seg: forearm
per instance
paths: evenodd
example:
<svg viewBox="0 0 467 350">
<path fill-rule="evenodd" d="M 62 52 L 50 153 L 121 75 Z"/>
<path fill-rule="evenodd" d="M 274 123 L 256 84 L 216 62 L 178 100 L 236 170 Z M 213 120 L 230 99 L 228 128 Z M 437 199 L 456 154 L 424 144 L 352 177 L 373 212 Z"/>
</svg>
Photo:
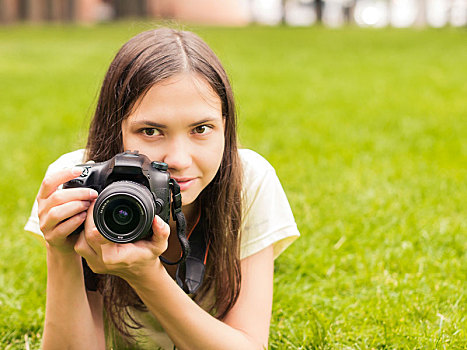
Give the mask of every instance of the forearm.
<svg viewBox="0 0 467 350">
<path fill-rule="evenodd" d="M 129 282 L 149 309 L 155 316 L 179 349 L 263 349 L 267 345 L 256 342 L 243 331 L 232 327 L 215 318 L 202 309 L 178 287 L 159 262 L 154 268 L 154 273 L 147 274 L 141 280 Z"/>
<path fill-rule="evenodd" d="M 47 251 L 47 293 L 46 310 L 43 340 L 43 349 L 94 349 L 103 342 L 95 341 L 101 337 L 94 322 L 84 285 L 84 281 L 81 263 L 81 257 L 76 254 L 61 254 L 49 249 Z"/>
</svg>

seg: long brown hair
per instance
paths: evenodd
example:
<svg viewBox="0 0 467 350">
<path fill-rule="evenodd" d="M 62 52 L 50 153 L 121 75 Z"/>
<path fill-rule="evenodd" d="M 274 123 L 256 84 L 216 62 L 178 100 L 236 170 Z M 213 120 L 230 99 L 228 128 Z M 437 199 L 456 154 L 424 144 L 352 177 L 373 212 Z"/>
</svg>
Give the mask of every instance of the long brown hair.
<svg viewBox="0 0 467 350">
<path fill-rule="evenodd" d="M 124 44 L 110 65 L 103 82 L 95 113 L 91 123 L 88 137 L 86 159 L 98 162 L 107 160 L 123 150 L 122 133 L 122 121 L 127 117 L 137 101 L 154 85 L 174 75 L 184 72 L 189 72 L 202 77 L 218 95 L 222 104 L 222 112 L 225 123 L 225 146 L 220 167 L 212 182 L 203 190 L 198 199 L 202 205 L 202 213 L 207 229 L 206 238 L 210 243 L 206 272 L 203 284 L 194 299 L 199 303 L 207 300 L 206 295 L 214 290 L 215 300 L 207 306 L 208 311 L 221 320 L 233 306 L 238 298 L 241 279 L 239 252 L 239 233 L 241 221 L 241 187 L 242 171 L 237 149 L 236 116 L 233 94 L 227 75 L 218 58 L 205 42 L 193 33 L 166 28 L 161 28 L 140 33 Z M 128 336 L 128 327 L 132 328 L 141 326 L 131 316 L 128 310 L 128 306 L 144 310 L 144 305 L 132 288 L 123 279 L 109 275 L 102 275 L 98 287 L 104 298 L 104 306 L 108 317 L 119 331 Z"/>
</svg>

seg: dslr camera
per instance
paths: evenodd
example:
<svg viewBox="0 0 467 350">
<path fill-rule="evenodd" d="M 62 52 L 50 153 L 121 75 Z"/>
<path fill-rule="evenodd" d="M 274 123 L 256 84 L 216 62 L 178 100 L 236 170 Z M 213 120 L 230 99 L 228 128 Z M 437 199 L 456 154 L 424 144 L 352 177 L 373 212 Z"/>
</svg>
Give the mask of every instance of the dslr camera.
<svg viewBox="0 0 467 350">
<path fill-rule="evenodd" d="M 171 182 L 167 164 L 162 162 L 150 161 L 148 157 L 135 151 L 127 151 L 116 155 L 109 160 L 100 163 L 84 164 L 78 165 L 84 168 L 80 176 L 65 183 L 63 188 L 71 188 L 86 187 L 94 189 L 99 193 L 93 210 L 94 222 L 99 232 L 108 240 L 118 243 L 125 243 L 132 242 L 146 238 L 152 235 L 152 222 L 155 215 L 159 215 L 168 224 L 170 217 L 170 208 Z M 79 233 L 85 228 L 83 223 L 74 233 Z M 179 194 L 177 206 L 181 207 L 181 198 Z"/>
</svg>

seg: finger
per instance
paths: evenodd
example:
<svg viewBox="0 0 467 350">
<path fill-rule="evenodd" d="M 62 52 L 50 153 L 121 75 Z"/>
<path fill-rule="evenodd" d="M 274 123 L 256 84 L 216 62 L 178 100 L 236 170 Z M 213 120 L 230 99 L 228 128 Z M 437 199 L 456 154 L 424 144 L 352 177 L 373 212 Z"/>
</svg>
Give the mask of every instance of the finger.
<svg viewBox="0 0 467 350">
<path fill-rule="evenodd" d="M 157 242 L 167 241 L 170 234 L 170 228 L 168 224 L 162 219 L 157 215 L 156 215 L 153 221 L 152 227 L 153 229 L 153 239 L 156 243 Z"/>
<path fill-rule="evenodd" d="M 78 167 L 70 168 L 63 169 L 45 176 L 38 193 L 38 199 L 44 199 L 48 197 L 52 193 L 62 184 L 79 176 L 82 172 L 82 168 Z"/>
<path fill-rule="evenodd" d="M 49 205 L 50 207 L 59 205 L 63 204 L 67 202 L 79 200 L 86 201 L 92 201 L 97 198 L 98 192 L 90 188 L 83 187 L 79 188 L 74 188 L 58 190 L 54 192 L 48 197 Z"/>
<path fill-rule="evenodd" d="M 109 242 L 105 237 L 101 235 L 95 225 L 93 217 L 93 212 L 95 204 L 95 201 L 93 201 L 90 206 L 87 212 L 87 217 L 85 223 L 85 237 L 88 243 L 92 246 L 94 250 L 98 251 L 100 250 L 100 246 Z"/>
<path fill-rule="evenodd" d="M 91 258 L 97 257 L 98 255 L 95 250 L 91 247 L 86 239 L 84 234 L 80 234 L 74 246 L 74 251 L 87 260 Z"/>
<path fill-rule="evenodd" d="M 153 221 L 152 226 L 153 230 L 153 234 L 150 241 L 145 240 L 141 240 L 134 243 L 136 246 L 150 248 L 154 254 L 159 255 L 166 251 L 168 247 L 168 238 L 170 234 L 170 229 L 169 225 L 165 222 L 158 216 L 156 215 Z"/>
<path fill-rule="evenodd" d="M 100 256 L 93 249 L 88 243 L 85 238 L 83 234 L 80 234 L 74 246 L 74 249 L 76 253 L 85 259 L 90 269 L 95 273 L 105 273 L 105 270 L 102 265 Z"/>
<path fill-rule="evenodd" d="M 101 254 L 103 263 L 107 266 L 118 265 L 122 263 L 126 265 L 131 263 L 134 258 L 131 254 L 132 250 L 131 243 L 127 244 L 120 244 L 108 241 L 108 243 L 101 245 Z"/>
<path fill-rule="evenodd" d="M 70 234 L 76 230 L 84 221 L 86 216 L 86 212 L 82 212 L 72 217 L 60 224 L 56 226 L 54 230 L 49 231 L 46 235 L 47 241 L 52 243 L 59 241 L 63 241 L 67 239 L 76 239 L 75 237 L 71 237 Z"/>
<path fill-rule="evenodd" d="M 85 227 L 85 231 L 88 230 L 95 228 L 95 226 L 93 216 L 93 212 L 95 205 L 95 201 L 92 201 L 88 210 L 88 219 L 86 220 Z"/>
<path fill-rule="evenodd" d="M 40 221 L 41 223 L 40 227 L 43 233 L 49 230 L 53 230 L 57 225 L 78 214 L 87 210 L 90 205 L 90 201 L 73 201 L 61 205 L 52 207 L 45 215 L 44 219 Z M 86 216 L 86 213 L 84 213 L 83 220 Z"/>
</svg>

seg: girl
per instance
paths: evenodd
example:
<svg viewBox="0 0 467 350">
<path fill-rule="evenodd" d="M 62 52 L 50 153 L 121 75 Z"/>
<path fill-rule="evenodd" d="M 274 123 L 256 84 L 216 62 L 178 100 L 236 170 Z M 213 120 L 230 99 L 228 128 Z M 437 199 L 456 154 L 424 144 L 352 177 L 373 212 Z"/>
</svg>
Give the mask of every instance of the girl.
<svg viewBox="0 0 467 350">
<path fill-rule="evenodd" d="M 166 348 L 193 349 L 260 349 L 267 347 L 272 303 L 273 261 L 299 234 L 286 197 L 273 168 L 260 156 L 252 151 L 237 148 L 236 117 L 232 91 L 226 74 L 218 59 L 206 43 L 193 33 L 163 28 L 141 33 L 130 40 L 120 49 L 110 66 L 103 83 L 85 149 L 65 154 L 50 166 L 42 183 L 30 218 L 24 229 L 44 236 L 47 252 L 47 298 L 43 342 L 43 349 Z M 163 265 L 159 256 L 176 261 L 181 251 L 172 220 L 169 225 L 157 216 L 153 219 L 151 239 L 125 244 L 109 242 L 98 232 L 94 224 L 92 211 L 97 192 L 88 188 L 61 189 L 61 184 L 78 176 L 82 169 L 72 166 L 88 161 L 103 162 L 125 150 L 137 150 L 151 159 L 167 163 L 170 176 L 179 183 L 182 196 L 182 209 L 186 219 L 188 232 L 201 231 L 207 244 L 205 276 L 200 288 L 192 295 L 187 295 L 174 281 L 175 267 Z M 85 229 L 78 235 L 69 235 L 83 223 Z M 81 259 L 85 260 L 95 275 L 89 274 Z"/>
</svg>

